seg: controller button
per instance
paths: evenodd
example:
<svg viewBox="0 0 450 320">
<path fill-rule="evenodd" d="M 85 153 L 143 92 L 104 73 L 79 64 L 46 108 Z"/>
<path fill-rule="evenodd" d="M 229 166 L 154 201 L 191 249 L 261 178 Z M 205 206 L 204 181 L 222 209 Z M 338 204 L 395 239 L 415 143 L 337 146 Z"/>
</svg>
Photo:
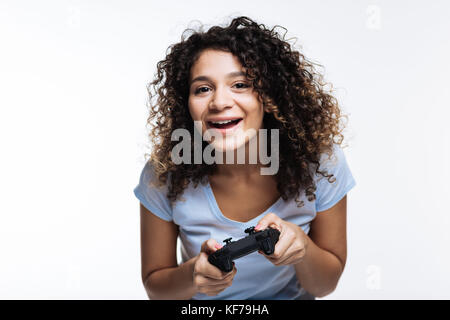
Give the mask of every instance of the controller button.
<svg viewBox="0 0 450 320">
<path fill-rule="evenodd" d="M 255 228 L 256 227 L 250 227 L 246 229 L 245 228 L 244 232 L 249 234 L 250 235 L 256 233 Z"/>
</svg>

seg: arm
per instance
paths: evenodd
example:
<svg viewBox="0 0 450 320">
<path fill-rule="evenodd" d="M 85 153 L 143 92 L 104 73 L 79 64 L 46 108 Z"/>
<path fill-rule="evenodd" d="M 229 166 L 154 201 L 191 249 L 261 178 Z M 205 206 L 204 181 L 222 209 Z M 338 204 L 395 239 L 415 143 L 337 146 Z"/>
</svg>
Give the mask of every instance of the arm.
<svg viewBox="0 0 450 320">
<path fill-rule="evenodd" d="M 176 245 L 178 234 L 178 227 L 172 222 L 168 222 L 159 218 L 140 204 L 141 238 L 141 272 L 143 284 L 149 298 L 152 299 L 190 299 L 196 292 L 193 283 L 193 274 L 194 258 L 179 266 L 177 265 L 176 256 Z"/>
<path fill-rule="evenodd" d="M 164 299 L 183 300 L 191 299 L 196 293 L 203 293 L 210 296 L 217 295 L 231 285 L 236 273 L 235 266 L 232 271 L 228 273 L 223 272 L 208 262 L 208 255 L 217 250 L 220 246 L 214 239 L 210 239 L 204 242 L 201 247 L 201 252 L 196 256 L 182 264 L 178 265 L 176 259 L 176 245 L 178 234 L 178 227 L 172 222 L 168 222 L 159 218 L 140 204 L 141 228 L 141 244 L 142 280 L 147 294 L 150 299 L 160 300 Z"/>
<path fill-rule="evenodd" d="M 294 265 L 297 277 L 303 288 L 311 294 L 317 297 L 322 297 L 329 294 L 334 291 L 345 266 L 346 258 L 346 195 L 336 205 L 329 209 L 317 214 L 316 218 L 312 221 L 309 236 L 304 233 L 301 227 L 289 222 L 283 220 L 274 214 L 268 214 L 261 220 L 255 229 L 262 230 L 269 226 L 277 228 L 281 231 L 280 238 L 275 248 L 275 252 L 271 255 L 266 257 L 275 265 Z"/>
<path fill-rule="evenodd" d="M 309 292 L 317 297 L 322 297 L 329 294 L 334 291 L 337 285 L 345 266 L 347 253 L 346 226 L 346 195 L 336 205 L 329 209 L 317 214 L 316 218 L 312 221 L 309 236 L 305 234 L 306 244 L 305 254 L 302 260 L 295 265 L 297 277 L 302 286 Z"/>
</svg>

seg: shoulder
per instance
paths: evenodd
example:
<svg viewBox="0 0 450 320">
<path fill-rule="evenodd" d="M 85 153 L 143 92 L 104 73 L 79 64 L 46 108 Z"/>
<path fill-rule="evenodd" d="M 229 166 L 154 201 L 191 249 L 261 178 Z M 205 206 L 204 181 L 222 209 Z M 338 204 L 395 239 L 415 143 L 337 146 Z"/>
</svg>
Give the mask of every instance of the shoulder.
<svg viewBox="0 0 450 320">
<path fill-rule="evenodd" d="M 156 188 L 162 190 L 166 190 L 168 189 L 168 185 L 170 181 L 170 175 L 171 177 L 170 171 L 167 175 L 167 178 L 165 183 L 160 180 L 160 173 L 158 173 L 157 164 L 155 164 L 150 158 L 145 164 L 142 170 L 140 178 L 141 182 L 146 184 L 150 187 L 152 188 Z"/>
<path fill-rule="evenodd" d="M 345 161 L 345 155 L 343 150 L 341 146 L 337 144 L 333 144 L 331 150 L 322 152 L 319 157 L 320 169 L 332 168 L 335 167 L 344 161 Z"/>
<path fill-rule="evenodd" d="M 326 152 L 320 156 L 320 164 L 318 171 L 324 172 L 326 176 L 316 172 L 314 178 L 316 185 L 316 211 L 323 211 L 329 209 L 345 196 L 349 190 L 353 188 L 356 184 L 355 180 L 349 167 L 343 149 L 338 145 L 334 144 L 331 153 Z"/>
<path fill-rule="evenodd" d="M 141 172 L 138 185 L 134 188 L 134 194 L 140 201 L 144 207 L 161 218 L 168 221 L 172 219 L 172 207 L 167 195 L 168 188 L 166 184 L 160 182 L 156 174 L 154 166 L 150 160 L 144 166 Z"/>
</svg>

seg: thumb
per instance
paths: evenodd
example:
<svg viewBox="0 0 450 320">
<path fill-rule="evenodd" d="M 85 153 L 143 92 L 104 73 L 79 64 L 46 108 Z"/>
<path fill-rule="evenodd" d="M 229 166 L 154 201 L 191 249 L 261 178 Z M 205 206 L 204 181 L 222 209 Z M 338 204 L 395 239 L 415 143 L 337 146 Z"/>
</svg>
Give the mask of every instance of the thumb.
<svg viewBox="0 0 450 320">
<path fill-rule="evenodd" d="M 215 239 L 210 239 L 202 243 L 201 250 L 199 251 L 207 253 L 208 255 L 213 253 L 222 247 L 222 245 L 218 243 Z"/>
<path fill-rule="evenodd" d="M 269 213 L 263 217 L 258 223 L 255 227 L 256 232 L 257 231 L 260 231 L 265 229 L 269 227 L 278 229 L 279 230 L 280 230 L 280 226 L 281 218 L 279 218 L 276 214 L 272 213 Z"/>
</svg>

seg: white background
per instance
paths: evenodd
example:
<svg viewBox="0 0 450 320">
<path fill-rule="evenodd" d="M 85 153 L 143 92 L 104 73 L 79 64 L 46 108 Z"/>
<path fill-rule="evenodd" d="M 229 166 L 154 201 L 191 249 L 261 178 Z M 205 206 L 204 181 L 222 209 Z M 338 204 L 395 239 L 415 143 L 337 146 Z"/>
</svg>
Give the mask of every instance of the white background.
<svg viewBox="0 0 450 320">
<path fill-rule="evenodd" d="M 281 25 L 289 30 L 285 38 L 297 38 L 296 46 L 310 59 L 323 65 L 326 80 L 332 83 L 344 113 L 349 114 L 345 153 L 357 185 L 348 195 L 348 261 L 337 290 L 325 299 L 450 299 L 450 276 L 450 217 L 448 208 L 450 171 L 449 91 L 450 23 L 448 16 L 450 5 L 448 1 L 276 1 L 232 1 L 2 1 L 0 5 L 0 135 L 1 146 L 0 185 L 0 299 L 147 299 L 140 277 L 139 204 L 133 194 L 148 148 L 146 133 L 147 99 L 146 85 L 153 77 L 157 62 L 163 59 L 168 45 L 180 41 L 181 32 L 189 26 L 198 27 L 197 20 L 209 27 L 215 24 L 227 24 L 234 16 L 246 15 L 267 26 Z"/>
</svg>

